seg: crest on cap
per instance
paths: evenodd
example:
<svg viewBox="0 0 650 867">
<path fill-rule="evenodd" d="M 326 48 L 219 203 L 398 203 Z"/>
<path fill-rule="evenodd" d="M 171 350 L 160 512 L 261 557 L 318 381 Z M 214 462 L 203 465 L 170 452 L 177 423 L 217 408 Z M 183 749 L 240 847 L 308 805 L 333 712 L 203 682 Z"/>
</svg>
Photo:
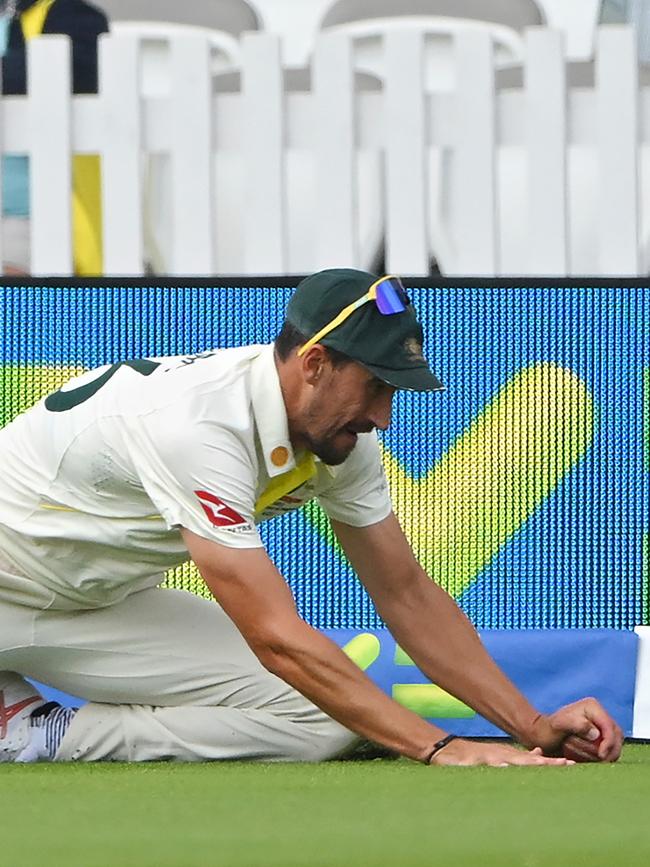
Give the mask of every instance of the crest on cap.
<svg viewBox="0 0 650 867">
<path fill-rule="evenodd" d="M 421 342 L 414 336 L 410 336 L 404 340 L 403 347 L 406 355 L 413 361 L 426 366 L 426 361 L 423 354 L 423 347 Z"/>
</svg>

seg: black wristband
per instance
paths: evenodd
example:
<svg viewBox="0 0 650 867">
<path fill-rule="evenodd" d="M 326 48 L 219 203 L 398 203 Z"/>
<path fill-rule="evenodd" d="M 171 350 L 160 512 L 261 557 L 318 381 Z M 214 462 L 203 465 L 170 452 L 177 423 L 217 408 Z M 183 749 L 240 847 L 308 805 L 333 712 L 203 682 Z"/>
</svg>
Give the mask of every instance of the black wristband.
<svg viewBox="0 0 650 867">
<path fill-rule="evenodd" d="M 456 739 L 458 736 L 450 734 L 437 742 L 436 742 L 430 752 L 423 761 L 427 765 L 431 763 L 432 758 L 442 749 L 446 746 L 452 741 Z"/>
</svg>

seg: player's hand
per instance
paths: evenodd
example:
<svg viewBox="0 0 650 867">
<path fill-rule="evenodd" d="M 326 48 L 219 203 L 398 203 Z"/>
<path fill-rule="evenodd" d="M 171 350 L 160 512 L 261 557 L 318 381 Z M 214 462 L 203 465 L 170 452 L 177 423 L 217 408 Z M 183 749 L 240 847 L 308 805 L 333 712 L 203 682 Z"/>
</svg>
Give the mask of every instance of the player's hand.
<svg viewBox="0 0 650 867">
<path fill-rule="evenodd" d="M 583 761 L 615 762 L 620 756 L 623 742 L 623 731 L 595 698 L 586 698 L 561 708 L 554 713 L 540 719 L 545 725 L 547 734 L 538 741 L 547 755 L 559 755 L 565 749 L 571 754 Z"/>
<path fill-rule="evenodd" d="M 475 766 L 480 765 L 498 767 L 504 767 L 514 765 L 537 765 L 565 766 L 575 764 L 571 760 L 561 757 L 550 757 L 543 755 L 541 748 L 537 747 L 530 751 L 523 750 L 509 745 L 496 743 L 482 743 L 459 739 L 455 739 L 434 755 L 430 765 L 443 766 Z"/>
</svg>

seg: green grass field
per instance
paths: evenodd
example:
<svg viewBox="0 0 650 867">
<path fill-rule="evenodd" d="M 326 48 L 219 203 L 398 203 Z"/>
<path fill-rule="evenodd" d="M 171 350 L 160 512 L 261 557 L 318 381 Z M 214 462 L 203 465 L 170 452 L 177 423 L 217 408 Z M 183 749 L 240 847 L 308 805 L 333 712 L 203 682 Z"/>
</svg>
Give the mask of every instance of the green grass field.
<svg viewBox="0 0 650 867">
<path fill-rule="evenodd" d="M 625 867 L 650 864 L 650 746 L 631 745 L 617 765 L 562 768 L 426 768 L 407 761 L 340 762 L 321 765 L 258 765 L 241 763 L 189 765 L 2 765 L 1 771 L 0 867 L 131 867 L 189 867 L 215 865 L 227 867 L 286 867 L 316 865 L 366 867 L 414 867 L 418 865 L 478 865 L 495 867 L 553 865 Z"/>
</svg>

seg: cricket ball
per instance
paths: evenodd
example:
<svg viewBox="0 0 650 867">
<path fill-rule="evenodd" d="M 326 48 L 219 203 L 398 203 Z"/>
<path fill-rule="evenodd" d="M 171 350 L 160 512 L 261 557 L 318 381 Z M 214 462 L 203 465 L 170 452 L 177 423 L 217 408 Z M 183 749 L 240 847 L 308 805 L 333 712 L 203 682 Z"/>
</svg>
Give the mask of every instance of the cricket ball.
<svg viewBox="0 0 650 867">
<path fill-rule="evenodd" d="M 597 739 L 593 741 L 588 741 L 576 735 L 572 735 L 565 740 L 562 749 L 562 753 L 565 758 L 581 763 L 599 761 L 598 749 L 602 741 L 602 735 L 599 735 Z"/>
</svg>

